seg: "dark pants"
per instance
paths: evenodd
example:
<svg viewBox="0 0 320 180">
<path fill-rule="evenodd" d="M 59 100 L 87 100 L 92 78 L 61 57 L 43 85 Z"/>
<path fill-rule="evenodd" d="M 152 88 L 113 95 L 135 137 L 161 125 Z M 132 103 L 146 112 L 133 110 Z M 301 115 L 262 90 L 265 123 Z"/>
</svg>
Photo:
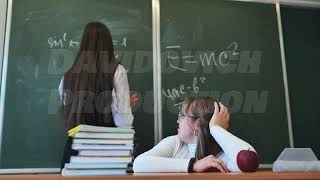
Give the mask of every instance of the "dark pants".
<svg viewBox="0 0 320 180">
<path fill-rule="evenodd" d="M 64 167 L 64 164 L 67 163 L 69 163 L 70 159 L 71 156 L 75 156 L 77 155 L 77 151 L 76 151 L 71 148 L 73 140 L 73 138 L 72 137 L 68 137 L 68 138 L 65 145 L 63 156 L 61 163 L 61 169 L 65 168 Z"/>
</svg>

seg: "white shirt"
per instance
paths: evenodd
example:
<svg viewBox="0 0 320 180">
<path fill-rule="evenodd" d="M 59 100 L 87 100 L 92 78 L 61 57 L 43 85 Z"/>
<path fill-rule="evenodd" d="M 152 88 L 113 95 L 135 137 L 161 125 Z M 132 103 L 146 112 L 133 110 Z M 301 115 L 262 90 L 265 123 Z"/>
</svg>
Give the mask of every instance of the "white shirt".
<svg viewBox="0 0 320 180">
<path fill-rule="evenodd" d="M 119 64 L 115 72 L 114 77 L 114 88 L 112 91 L 112 101 L 111 108 L 114 121 L 116 126 L 119 127 L 132 127 L 133 119 L 134 119 L 131 111 L 130 100 L 129 87 L 128 82 L 127 73 L 125 69 L 122 65 Z M 65 78 L 62 78 L 59 87 L 59 92 L 61 100 L 62 100 L 63 85 L 63 79 Z"/>
<path fill-rule="evenodd" d="M 189 154 L 191 157 L 195 157 L 196 150 L 197 146 L 197 144 L 187 144 L 188 148 L 187 146 Z"/>
<path fill-rule="evenodd" d="M 195 156 L 195 149 L 191 146 L 195 145 L 189 145 L 190 149 L 189 149 L 187 144 L 181 141 L 177 135 L 173 136 L 169 136 L 161 141 L 154 147 L 150 150 L 138 156 L 135 160 L 133 166 L 133 171 L 137 173 L 140 172 L 188 172 L 188 167 L 190 159 Z M 210 129 L 210 133 L 221 147 L 223 152 L 219 153 L 216 158 L 220 159 L 226 164 L 228 169 L 233 172 L 241 172 L 237 164 L 236 158 L 238 153 L 242 150 L 248 150 L 255 151 L 251 145 L 244 141 L 238 138 L 219 126 L 215 126 Z"/>
</svg>

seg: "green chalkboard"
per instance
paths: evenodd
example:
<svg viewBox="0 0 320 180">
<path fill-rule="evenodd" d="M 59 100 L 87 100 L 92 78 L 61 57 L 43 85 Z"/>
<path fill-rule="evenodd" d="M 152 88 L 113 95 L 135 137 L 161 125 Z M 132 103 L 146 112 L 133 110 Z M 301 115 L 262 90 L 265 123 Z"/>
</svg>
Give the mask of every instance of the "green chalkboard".
<svg viewBox="0 0 320 180">
<path fill-rule="evenodd" d="M 177 125 L 176 121 L 180 103 L 188 95 L 203 95 L 215 97 L 228 106 L 231 113 L 230 131 L 234 134 L 252 144 L 259 153 L 261 164 L 271 164 L 285 147 L 289 147 L 289 138 L 284 86 L 277 20 L 275 5 L 215 0 L 186 1 L 182 0 L 160 0 L 161 53 L 162 69 L 163 137 L 175 134 Z"/>
<path fill-rule="evenodd" d="M 13 0 L 12 20 L 9 51 L 3 127 L 0 168 L 42 168 L 59 167 L 66 137 L 62 122 L 58 114 L 59 97 L 57 89 L 61 78 L 73 61 L 78 48 L 83 28 L 89 21 L 99 21 L 105 23 L 111 30 L 118 60 L 122 64 L 128 69 L 129 82 L 131 91 L 137 91 L 140 95 L 140 101 L 138 105 L 133 111 L 135 118 L 134 124 L 140 145 L 138 149 L 141 153 L 153 146 L 153 110 L 152 105 L 153 101 L 152 64 L 152 21 L 151 0 L 107 0 L 50 0 L 46 1 L 36 0 Z"/>
<path fill-rule="evenodd" d="M 320 38 L 319 34 L 320 30 L 320 9 L 314 9 L 298 7 L 292 7 L 282 6 L 281 11 L 286 56 L 286 60 L 288 79 L 288 84 L 290 92 L 290 99 L 292 119 L 294 138 L 294 143 L 295 147 L 311 147 L 318 157 L 320 157 L 320 144 L 317 138 L 320 137 L 320 132 L 319 130 L 320 124 L 319 120 L 320 116 L 319 106 L 320 96 L 320 86 L 317 82 L 319 81 L 320 73 L 318 69 L 320 66 L 320 43 L 319 45 Z"/>
</svg>

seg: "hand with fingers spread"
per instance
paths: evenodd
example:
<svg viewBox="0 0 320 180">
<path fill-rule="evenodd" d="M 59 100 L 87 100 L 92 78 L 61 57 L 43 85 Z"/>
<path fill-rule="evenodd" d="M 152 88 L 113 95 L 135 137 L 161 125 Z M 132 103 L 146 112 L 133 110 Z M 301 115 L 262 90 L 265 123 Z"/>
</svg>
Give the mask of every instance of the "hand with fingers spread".
<svg viewBox="0 0 320 180">
<path fill-rule="evenodd" d="M 228 172 L 228 170 L 226 164 L 222 161 L 218 159 L 214 156 L 213 155 L 209 155 L 204 158 L 195 162 L 193 166 L 193 171 L 196 172 L 204 172 L 208 169 L 216 168 L 217 169 L 221 172 Z"/>
<path fill-rule="evenodd" d="M 216 125 L 221 127 L 225 129 L 228 129 L 229 125 L 229 119 L 230 115 L 228 111 L 227 107 L 225 107 L 220 101 L 218 107 L 218 103 L 216 102 L 215 101 L 215 106 L 214 113 L 209 123 L 209 128 L 210 128 Z M 219 111 L 219 107 L 220 106 L 220 109 Z"/>
</svg>

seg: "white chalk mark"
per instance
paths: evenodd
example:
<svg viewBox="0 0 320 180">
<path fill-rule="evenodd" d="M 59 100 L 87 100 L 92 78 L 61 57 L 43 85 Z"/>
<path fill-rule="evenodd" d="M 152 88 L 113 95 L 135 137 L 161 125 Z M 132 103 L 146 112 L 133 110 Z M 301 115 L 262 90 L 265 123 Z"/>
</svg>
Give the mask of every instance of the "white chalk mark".
<svg viewBox="0 0 320 180">
<path fill-rule="evenodd" d="M 81 44 L 77 41 L 70 40 L 69 45 L 69 47 L 79 46 Z"/>
<path fill-rule="evenodd" d="M 127 40 L 126 42 L 127 38 L 125 37 L 124 37 L 122 42 L 121 45 L 121 46 L 126 47 L 127 45 Z"/>
<path fill-rule="evenodd" d="M 183 104 L 183 101 L 179 102 L 173 105 L 175 106 L 179 106 Z"/>
<path fill-rule="evenodd" d="M 181 48 L 181 46 L 168 46 L 164 48 L 168 49 L 174 49 Z"/>
<path fill-rule="evenodd" d="M 233 54 L 234 56 L 240 54 L 240 53 L 235 51 L 238 49 L 238 45 L 237 42 L 233 42 L 226 48 L 228 49 L 232 47 L 233 45 L 234 47 Z"/>
<path fill-rule="evenodd" d="M 231 63 L 229 62 L 225 64 L 222 62 L 222 55 L 223 55 L 225 60 L 228 58 L 227 53 L 224 51 L 222 51 L 219 56 L 219 62 L 222 67 L 225 67 L 229 65 Z"/>
<path fill-rule="evenodd" d="M 63 36 L 63 40 L 66 41 L 66 37 L 67 33 L 64 33 Z"/>
<path fill-rule="evenodd" d="M 206 78 L 204 77 L 200 77 L 201 84 L 202 82 L 204 85 Z"/>
<path fill-rule="evenodd" d="M 177 70 L 179 70 L 184 72 L 188 71 L 186 69 L 178 67 L 172 64 L 170 59 L 169 58 L 168 62 L 171 67 Z"/>
<path fill-rule="evenodd" d="M 193 58 L 193 56 L 182 56 L 182 58 Z"/>
<path fill-rule="evenodd" d="M 168 55 L 168 58 L 171 59 L 178 59 L 180 57 L 178 56 L 172 56 Z"/>
<path fill-rule="evenodd" d="M 191 64 L 195 64 L 199 62 L 197 61 L 185 61 L 185 63 Z"/>
</svg>

